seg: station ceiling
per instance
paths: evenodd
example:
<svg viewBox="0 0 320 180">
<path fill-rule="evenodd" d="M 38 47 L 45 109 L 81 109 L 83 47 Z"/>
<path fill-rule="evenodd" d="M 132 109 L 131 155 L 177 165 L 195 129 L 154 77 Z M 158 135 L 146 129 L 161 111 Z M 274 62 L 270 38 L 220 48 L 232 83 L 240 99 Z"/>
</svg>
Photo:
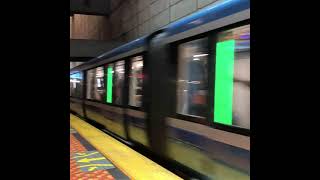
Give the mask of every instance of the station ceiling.
<svg viewBox="0 0 320 180">
<path fill-rule="evenodd" d="M 77 14 L 96 15 L 103 15 L 105 16 L 109 14 L 110 10 L 110 1 L 112 0 L 70 0 L 70 15 Z"/>
</svg>

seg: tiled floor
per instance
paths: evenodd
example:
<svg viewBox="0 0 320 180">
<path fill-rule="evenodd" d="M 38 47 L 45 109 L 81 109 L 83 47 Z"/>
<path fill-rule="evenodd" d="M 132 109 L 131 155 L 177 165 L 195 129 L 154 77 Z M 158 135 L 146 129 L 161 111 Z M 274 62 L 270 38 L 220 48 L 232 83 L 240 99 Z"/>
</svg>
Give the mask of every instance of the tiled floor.
<svg viewBox="0 0 320 180">
<path fill-rule="evenodd" d="M 82 137 L 80 135 L 76 130 L 71 128 L 70 131 L 70 179 L 73 180 L 115 180 L 113 179 L 121 180 L 125 180 L 130 179 L 124 174 L 99 152 Z"/>
</svg>

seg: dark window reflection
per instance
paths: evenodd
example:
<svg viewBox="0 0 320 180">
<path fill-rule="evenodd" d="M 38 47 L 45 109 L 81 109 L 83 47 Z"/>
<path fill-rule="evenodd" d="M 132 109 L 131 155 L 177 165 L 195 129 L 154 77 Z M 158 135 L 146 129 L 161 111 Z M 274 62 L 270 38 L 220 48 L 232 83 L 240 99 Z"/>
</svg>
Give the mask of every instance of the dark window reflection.
<svg viewBox="0 0 320 180">
<path fill-rule="evenodd" d="M 70 96 L 80 98 L 82 98 L 82 94 L 83 80 L 83 75 L 80 71 L 79 73 L 75 73 L 70 75 Z"/>
<path fill-rule="evenodd" d="M 104 75 L 104 71 L 103 67 L 97 67 L 99 68 L 92 69 L 87 71 L 87 99 L 102 101 L 105 99 L 105 94 Z"/>
<path fill-rule="evenodd" d="M 142 95 L 143 77 L 143 60 L 142 56 L 138 56 L 131 59 L 130 73 L 129 76 L 129 105 L 137 107 L 141 107 L 142 103 Z"/>
<path fill-rule="evenodd" d="M 119 61 L 115 63 L 114 73 L 113 80 L 113 95 L 114 99 L 113 101 L 115 104 L 122 105 L 123 99 L 122 93 L 124 86 L 125 68 L 125 61 Z"/>
<path fill-rule="evenodd" d="M 181 44 L 178 48 L 178 68 L 177 91 L 177 113 L 187 115 L 205 117 L 206 115 L 207 101 L 206 103 L 208 86 L 207 83 L 207 75 L 208 77 L 207 69 L 208 55 L 207 40 L 205 37 L 204 39 L 200 39 Z"/>
</svg>

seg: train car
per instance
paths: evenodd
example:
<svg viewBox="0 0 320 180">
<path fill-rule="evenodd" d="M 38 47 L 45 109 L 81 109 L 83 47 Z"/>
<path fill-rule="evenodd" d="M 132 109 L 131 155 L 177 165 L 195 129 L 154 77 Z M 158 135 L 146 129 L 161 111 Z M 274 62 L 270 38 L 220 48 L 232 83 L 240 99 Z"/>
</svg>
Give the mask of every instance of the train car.
<svg viewBox="0 0 320 180">
<path fill-rule="evenodd" d="M 98 57 L 71 70 L 70 75 L 70 109 L 80 116 L 98 123 L 110 133 L 116 137 L 147 149 L 168 162 L 181 169 L 189 171 L 201 179 L 250 179 L 250 0 L 224 0 L 215 3 L 173 23 L 147 36 L 142 37 L 103 54 Z"/>
</svg>

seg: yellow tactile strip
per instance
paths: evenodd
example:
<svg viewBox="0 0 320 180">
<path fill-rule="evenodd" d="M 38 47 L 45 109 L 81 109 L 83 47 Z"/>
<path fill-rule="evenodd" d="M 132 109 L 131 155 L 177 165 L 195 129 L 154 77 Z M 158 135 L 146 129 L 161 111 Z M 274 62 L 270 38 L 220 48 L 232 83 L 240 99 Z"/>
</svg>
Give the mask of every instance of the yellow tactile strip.
<svg viewBox="0 0 320 180">
<path fill-rule="evenodd" d="M 99 130 L 75 116 L 70 113 L 70 118 L 71 126 L 78 131 L 79 134 L 83 137 L 93 146 L 101 153 L 111 161 L 115 165 L 128 176 L 132 179 L 141 180 L 176 180 L 181 178 L 154 162 L 125 145 L 110 136 Z"/>
</svg>

